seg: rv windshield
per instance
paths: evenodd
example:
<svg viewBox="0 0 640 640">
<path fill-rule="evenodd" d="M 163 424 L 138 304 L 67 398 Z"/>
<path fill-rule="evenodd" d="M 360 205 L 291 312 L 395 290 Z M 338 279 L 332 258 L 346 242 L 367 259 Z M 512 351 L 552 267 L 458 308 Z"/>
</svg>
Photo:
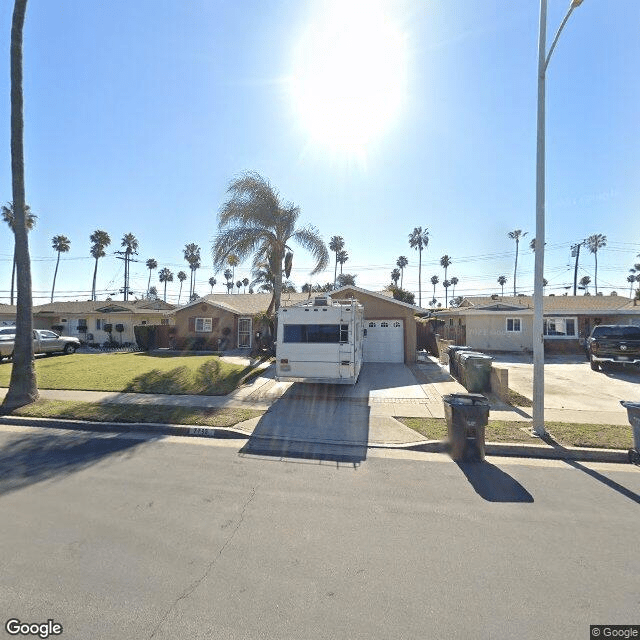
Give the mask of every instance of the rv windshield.
<svg viewBox="0 0 640 640">
<path fill-rule="evenodd" d="M 344 324 L 287 324 L 283 326 L 284 334 L 284 343 L 344 343 L 348 342 L 348 325 Z"/>
</svg>

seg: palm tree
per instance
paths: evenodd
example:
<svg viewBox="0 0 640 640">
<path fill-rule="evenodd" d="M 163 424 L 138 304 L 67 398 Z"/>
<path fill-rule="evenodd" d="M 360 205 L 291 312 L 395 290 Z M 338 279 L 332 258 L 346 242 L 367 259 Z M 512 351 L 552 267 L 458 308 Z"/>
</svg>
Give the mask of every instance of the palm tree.
<svg viewBox="0 0 640 640">
<path fill-rule="evenodd" d="M 177 277 L 180 282 L 179 296 L 178 301 L 178 305 L 180 304 L 181 292 L 183 284 L 183 283 L 187 278 L 187 274 L 183 271 L 179 271 L 177 275 Z"/>
<path fill-rule="evenodd" d="M 235 267 L 239 265 L 240 261 L 237 255 L 230 255 L 227 260 L 227 264 L 232 268 L 232 275 L 231 279 L 235 281 Z"/>
<path fill-rule="evenodd" d="M 585 295 L 588 295 L 588 286 L 591 282 L 591 278 L 589 276 L 585 276 L 580 279 L 579 283 L 581 287 L 585 290 Z"/>
<path fill-rule="evenodd" d="M 183 250 L 184 257 L 188 264 L 191 272 L 190 286 L 189 291 L 189 297 L 191 297 L 195 288 L 195 271 L 201 266 L 200 257 L 200 247 L 194 243 L 188 243 Z"/>
<path fill-rule="evenodd" d="M 337 256 L 337 260 L 340 265 L 340 274 L 344 273 L 343 272 L 343 266 L 349 258 L 348 252 L 346 250 L 342 250 L 338 252 Z"/>
<path fill-rule="evenodd" d="M 169 269 L 165 267 L 165 268 L 161 269 L 159 273 L 159 281 L 164 284 L 164 300 L 166 303 L 166 288 L 168 282 L 173 282 L 173 273 Z"/>
<path fill-rule="evenodd" d="M 92 288 L 92 300 L 96 301 L 96 282 L 98 262 L 99 258 L 106 256 L 104 249 L 111 244 L 111 239 L 107 232 L 102 230 L 96 230 L 90 235 L 91 246 L 90 253 L 95 259 L 95 263 Z"/>
<path fill-rule="evenodd" d="M 436 300 L 436 296 L 435 289 L 439 281 L 439 277 L 437 275 L 433 275 L 431 278 L 431 282 L 433 286 L 433 298 L 434 302 Z"/>
<path fill-rule="evenodd" d="M 151 258 L 146 261 L 146 266 L 149 270 L 149 275 L 147 293 L 147 298 L 149 294 L 149 292 L 151 276 L 153 270 L 157 269 L 158 264 L 156 260 L 152 258 Z"/>
<path fill-rule="evenodd" d="M 232 286 L 231 288 L 228 286 L 230 281 L 232 282 L 233 278 L 233 275 L 231 269 L 226 268 L 223 274 L 227 282 L 226 284 L 227 288 L 227 292 L 228 294 L 231 289 L 232 291 Z"/>
<path fill-rule="evenodd" d="M 500 285 L 502 289 L 502 293 L 501 294 L 503 298 L 504 296 L 504 285 L 505 285 L 507 281 L 507 277 L 503 275 L 502 275 L 498 277 L 497 281 Z"/>
<path fill-rule="evenodd" d="M 217 283 L 217 281 L 215 277 L 210 277 L 208 281 L 209 284 L 211 288 L 211 294 L 213 294 L 213 288 Z"/>
<path fill-rule="evenodd" d="M 52 238 L 52 245 L 53 249 L 57 252 L 57 258 L 56 267 L 54 273 L 51 296 L 51 303 L 53 303 L 54 293 L 60 257 L 60 253 L 64 252 L 68 252 L 70 249 L 70 240 L 66 236 L 62 235 L 57 235 Z"/>
<path fill-rule="evenodd" d="M 2 214 L 3 220 L 7 223 L 11 230 L 11 231 L 15 233 L 15 217 L 13 209 L 13 202 L 9 202 L 6 206 L 2 206 Z M 37 218 L 38 217 L 31 213 L 29 205 L 25 204 L 25 214 L 27 229 L 27 231 L 31 230 L 35 225 Z M 16 253 L 14 247 L 14 254 L 12 271 L 10 304 L 13 305 L 14 299 L 14 289 L 16 269 Z"/>
<path fill-rule="evenodd" d="M 449 256 L 445 254 L 445 255 L 441 257 L 440 261 L 440 265 L 444 268 L 444 280 L 443 285 L 445 288 L 445 309 L 448 305 L 448 285 L 445 285 L 444 282 L 449 282 L 447 279 L 447 270 L 451 263 L 451 260 Z"/>
<path fill-rule="evenodd" d="M 455 297 L 455 287 L 458 283 L 459 282 L 458 278 L 454 276 L 454 277 L 451 278 L 450 281 L 453 287 L 452 296 L 453 297 Z"/>
<path fill-rule="evenodd" d="M 391 279 L 395 286 L 397 287 L 399 281 L 401 277 L 401 270 L 397 268 L 394 268 L 391 273 Z"/>
<path fill-rule="evenodd" d="M 403 286 L 403 277 L 404 269 L 408 264 L 408 259 L 404 256 L 399 256 L 396 262 L 396 266 L 400 269 L 400 287 L 402 290 Z"/>
<path fill-rule="evenodd" d="M 508 237 L 516 241 L 516 249 L 514 271 L 514 287 L 513 292 L 514 298 L 516 295 L 516 289 L 517 267 L 518 258 L 519 244 L 520 238 L 526 236 L 528 232 L 523 232 L 519 229 L 513 230 L 515 231 L 508 232 Z"/>
<path fill-rule="evenodd" d="M 409 243 L 410 247 L 419 251 L 419 306 L 421 306 L 421 258 L 422 250 L 427 248 L 429 241 L 429 232 L 426 228 L 423 232 L 422 227 L 416 227 L 409 236 Z"/>
<path fill-rule="evenodd" d="M 344 249 L 345 244 L 344 240 L 342 236 L 333 236 L 330 240 L 329 245 L 329 249 L 336 254 L 336 258 L 334 272 L 334 289 L 336 283 L 337 275 L 338 253 Z"/>
<path fill-rule="evenodd" d="M 627 276 L 627 280 L 630 284 L 630 296 L 632 299 L 633 295 L 633 285 L 636 281 L 636 277 L 637 276 L 632 273 Z"/>
<path fill-rule="evenodd" d="M 137 255 L 139 245 L 138 241 L 132 233 L 126 233 L 121 240 L 121 247 L 125 247 L 125 275 L 124 296 L 124 300 L 127 301 L 129 292 L 129 285 L 130 261 L 132 255 Z"/>
<path fill-rule="evenodd" d="M 15 0 L 12 21 L 10 53 L 11 111 L 11 151 L 12 189 L 15 218 L 14 230 L 15 242 L 14 254 L 16 262 L 18 284 L 16 318 L 16 336 L 14 346 L 14 358 L 8 392 L 2 404 L 9 409 L 25 405 L 37 400 L 38 392 L 33 358 L 32 321 L 32 299 L 31 272 L 28 239 L 28 222 L 25 199 L 24 157 L 23 81 L 22 54 L 23 32 L 27 0 Z"/>
<path fill-rule="evenodd" d="M 535 238 L 532 238 L 529 243 L 529 247 L 533 253 L 534 251 L 535 253 Z"/>
<path fill-rule="evenodd" d="M 246 288 L 250 283 L 249 279 L 246 276 L 244 279 L 243 277 L 242 283 L 244 288 L 243 293 L 246 293 Z"/>
<path fill-rule="evenodd" d="M 443 282 L 443 286 L 445 289 L 445 308 L 448 308 L 448 289 L 451 285 L 451 284 L 450 280 L 445 279 Z"/>
<path fill-rule="evenodd" d="M 292 264 L 292 255 L 289 243 L 292 239 L 311 253 L 316 263 L 310 276 L 326 269 L 329 259 L 327 248 L 317 230 L 311 226 L 296 229 L 296 223 L 300 214 L 299 208 L 291 203 L 282 202 L 277 191 L 261 176 L 253 171 L 244 174 L 230 184 L 228 191 L 230 198 L 222 207 L 219 216 L 219 233 L 213 247 L 214 268 L 220 268 L 231 253 L 235 253 L 241 261 L 253 253 L 255 265 L 271 254 L 274 270 L 274 290 L 273 294 L 274 310 L 276 316 L 279 308 L 282 289 L 283 266 L 287 278 Z"/>
<path fill-rule="evenodd" d="M 239 292 L 239 291 L 242 286 L 242 282 L 243 281 L 240 280 L 236 281 L 236 286 L 238 290 L 238 294 Z"/>
<path fill-rule="evenodd" d="M 597 285 L 597 254 L 598 250 L 606 245 L 607 239 L 605 235 L 601 234 L 593 234 L 586 239 L 586 245 L 589 250 L 594 256 L 595 261 L 594 284 L 595 290 L 596 296 L 598 292 Z"/>
</svg>

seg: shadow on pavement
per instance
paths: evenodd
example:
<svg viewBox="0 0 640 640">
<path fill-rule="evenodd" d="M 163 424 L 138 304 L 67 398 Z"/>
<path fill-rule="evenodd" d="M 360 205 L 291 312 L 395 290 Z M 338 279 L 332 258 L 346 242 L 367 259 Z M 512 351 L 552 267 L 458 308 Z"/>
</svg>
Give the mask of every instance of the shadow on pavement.
<svg viewBox="0 0 640 640">
<path fill-rule="evenodd" d="M 314 389 L 308 396 L 298 397 L 295 384 L 261 417 L 248 441 L 240 450 L 241 454 L 334 461 L 358 464 L 366 459 L 369 434 L 369 420 L 370 408 L 366 402 L 353 402 L 331 399 L 330 390 Z M 312 385 L 316 387 L 331 387 L 334 385 Z"/>
<path fill-rule="evenodd" d="M 533 503 L 535 498 L 515 479 L 494 465 L 486 462 L 460 462 L 456 463 L 465 475 L 478 495 L 490 502 L 512 502 Z"/>
<path fill-rule="evenodd" d="M 108 457 L 131 450 L 147 442 L 159 439 L 163 436 L 151 436 L 143 439 L 122 438 L 116 434 L 91 434 L 84 432 L 70 432 L 56 433 L 36 433 L 24 435 L 11 439 L 0 448 L 0 495 L 21 489 L 36 483 L 56 478 L 82 470 Z"/>
</svg>

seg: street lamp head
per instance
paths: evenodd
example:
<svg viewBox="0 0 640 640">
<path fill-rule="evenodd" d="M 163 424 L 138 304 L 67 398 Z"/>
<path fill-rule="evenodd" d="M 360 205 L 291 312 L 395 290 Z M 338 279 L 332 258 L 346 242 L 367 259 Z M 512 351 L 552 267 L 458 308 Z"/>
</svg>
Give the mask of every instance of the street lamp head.
<svg viewBox="0 0 640 640">
<path fill-rule="evenodd" d="M 573 9 L 574 9 L 581 5 L 583 1 L 584 0 L 571 0 L 570 8 Z"/>
</svg>

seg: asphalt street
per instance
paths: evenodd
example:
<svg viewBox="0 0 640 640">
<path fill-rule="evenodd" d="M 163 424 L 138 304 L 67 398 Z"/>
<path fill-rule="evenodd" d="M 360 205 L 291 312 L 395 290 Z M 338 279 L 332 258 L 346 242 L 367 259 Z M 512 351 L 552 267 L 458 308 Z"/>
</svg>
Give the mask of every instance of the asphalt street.
<svg viewBox="0 0 640 640">
<path fill-rule="evenodd" d="M 492 458 L 485 464 L 457 465 L 443 455 L 401 451 L 367 451 L 353 458 L 339 450 L 307 448 L 287 455 L 264 446 L 256 456 L 246 441 L 166 438 L 3 426 L 0 431 L 0 616 L 28 622 L 54 621 L 63 625 L 63 639 L 290 638 L 589 638 L 589 624 L 640 624 L 640 555 L 637 550 L 640 519 L 640 469 L 631 466 Z"/>
</svg>

